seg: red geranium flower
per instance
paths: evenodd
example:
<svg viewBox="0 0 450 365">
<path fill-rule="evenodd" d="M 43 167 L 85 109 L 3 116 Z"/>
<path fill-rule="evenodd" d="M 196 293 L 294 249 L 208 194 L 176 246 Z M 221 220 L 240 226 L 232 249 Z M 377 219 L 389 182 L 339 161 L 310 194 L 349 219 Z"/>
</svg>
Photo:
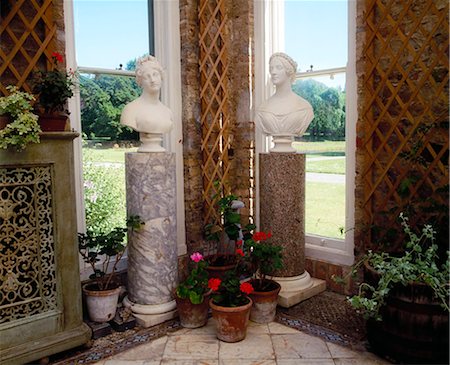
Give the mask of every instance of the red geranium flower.
<svg viewBox="0 0 450 365">
<path fill-rule="evenodd" d="M 250 283 L 246 282 L 245 282 L 240 284 L 240 291 L 248 295 L 249 294 L 253 292 L 254 290 L 253 286 Z"/>
<path fill-rule="evenodd" d="M 257 241 L 262 241 L 267 239 L 268 238 L 266 233 L 264 232 L 255 232 L 253 235 L 253 240 L 259 242 Z"/>
<path fill-rule="evenodd" d="M 217 278 L 212 278 L 208 280 L 208 287 L 214 291 L 216 291 L 218 290 L 221 283 L 221 279 Z"/>
<path fill-rule="evenodd" d="M 242 249 L 241 248 L 237 248 L 239 249 L 236 249 L 236 254 L 241 256 L 244 257 L 244 253 Z"/>
<path fill-rule="evenodd" d="M 241 240 L 236 241 L 236 245 L 237 247 L 241 247 L 243 243 L 243 242 L 242 238 Z"/>
<path fill-rule="evenodd" d="M 52 55 L 52 56 L 57 62 L 62 63 L 63 63 L 64 60 L 62 55 L 61 54 L 57 52 L 53 52 Z"/>
</svg>

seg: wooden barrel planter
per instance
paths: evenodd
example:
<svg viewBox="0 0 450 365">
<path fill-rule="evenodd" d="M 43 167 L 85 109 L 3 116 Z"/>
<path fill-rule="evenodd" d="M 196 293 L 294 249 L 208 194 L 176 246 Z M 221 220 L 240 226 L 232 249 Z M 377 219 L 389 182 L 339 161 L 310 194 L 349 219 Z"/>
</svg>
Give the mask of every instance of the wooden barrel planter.
<svg viewBox="0 0 450 365">
<path fill-rule="evenodd" d="M 380 355 L 389 357 L 403 363 L 414 364 L 448 364 L 449 358 L 449 313 L 441 307 L 439 301 L 433 297 L 431 287 L 421 283 L 411 283 L 406 286 L 398 285 L 391 290 L 385 306 L 380 311 L 383 321 L 376 321 L 372 319 L 367 321 L 367 338 L 373 350 Z M 369 268 L 365 274 L 369 283 L 377 283 L 377 274 L 374 270 Z"/>
</svg>

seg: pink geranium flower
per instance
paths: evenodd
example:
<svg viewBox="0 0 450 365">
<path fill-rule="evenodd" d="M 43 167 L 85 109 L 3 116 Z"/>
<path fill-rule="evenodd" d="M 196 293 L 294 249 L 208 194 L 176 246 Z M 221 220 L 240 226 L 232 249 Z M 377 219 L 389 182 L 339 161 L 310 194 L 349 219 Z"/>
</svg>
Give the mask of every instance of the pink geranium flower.
<svg viewBox="0 0 450 365">
<path fill-rule="evenodd" d="M 202 253 L 201 255 L 199 252 L 196 252 L 194 253 L 190 256 L 191 260 L 197 263 L 203 259 Z"/>
</svg>

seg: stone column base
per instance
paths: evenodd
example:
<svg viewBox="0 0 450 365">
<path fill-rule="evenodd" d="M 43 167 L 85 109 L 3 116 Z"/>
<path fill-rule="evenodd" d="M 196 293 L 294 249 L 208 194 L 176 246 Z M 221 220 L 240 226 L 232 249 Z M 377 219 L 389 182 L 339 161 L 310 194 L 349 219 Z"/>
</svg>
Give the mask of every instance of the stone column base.
<svg viewBox="0 0 450 365">
<path fill-rule="evenodd" d="M 271 278 L 281 285 L 281 290 L 278 297 L 278 303 L 281 307 L 288 308 L 305 300 L 326 290 L 326 281 L 320 279 L 312 278 L 306 270 L 304 273 L 298 276 L 290 277 L 273 277 Z"/>
<path fill-rule="evenodd" d="M 128 297 L 125 297 L 123 301 L 124 306 L 131 309 L 138 325 L 147 328 L 164 322 L 171 319 L 175 318 L 177 315 L 176 304 L 175 300 L 165 303 L 154 305 L 144 305 L 131 302 Z"/>
</svg>

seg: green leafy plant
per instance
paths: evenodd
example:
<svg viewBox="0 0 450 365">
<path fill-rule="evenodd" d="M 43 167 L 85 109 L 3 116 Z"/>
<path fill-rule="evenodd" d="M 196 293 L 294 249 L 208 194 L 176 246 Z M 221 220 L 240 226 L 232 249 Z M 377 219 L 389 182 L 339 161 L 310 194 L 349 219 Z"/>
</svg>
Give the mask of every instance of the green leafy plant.
<svg viewBox="0 0 450 365">
<path fill-rule="evenodd" d="M 366 318 L 374 318 L 381 321 L 380 310 L 395 285 L 401 285 L 405 286 L 411 282 L 422 283 L 430 287 L 435 297 L 438 298 L 444 308 L 449 311 L 448 301 L 449 297 L 449 278 L 450 274 L 448 252 L 446 262 L 439 268 L 437 264 L 438 258 L 437 252 L 438 248 L 434 241 L 435 231 L 431 225 L 424 225 L 419 236 L 411 230 L 407 217 L 400 213 L 401 224 L 406 235 L 407 239 L 403 256 L 395 256 L 385 252 L 377 253 L 370 251 L 353 267 L 351 274 L 354 274 L 365 262 L 374 269 L 379 276 L 379 282 L 375 285 L 364 282 L 359 285 L 359 294 L 348 298 L 353 307 L 361 311 Z"/>
<path fill-rule="evenodd" d="M 177 286 L 176 293 L 179 298 L 185 299 L 189 299 L 192 304 L 199 304 L 203 302 L 205 294 L 211 290 L 208 287 L 208 274 L 206 270 L 208 264 L 203 257 L 199 252 L 195 252 L 189 258 L 194 262 L 196 266 L 192 268 L 187 278 Z"/>
<path fill-rule="evenodd" d="M 86 223 L 87 227 L 95 234 L 106 233 L 114 229 L 114 227 L 119 226 L 126 218 L 126 213 L 125 202 L 123 198 L 125 194 L 125 187 L 123 182 L 125 178 L 125 172 L 124 167 L 106 166 L 94 160 L 92 155 L 89 149 L 83 147 L 83 167 L 84 189 L 84 196 Z M 121 180 L 118 176 L 123 177 Z"/>
<path fill-rule="evenodd" d="M 11 120 L 4 129 L 0 130 L 0 147 L 4 149 L 11 147 L 15 148 L 18 151 L 22 151 L 31 143 L 39 143 L 41 129 L 38 123 L 38 116 L 31 112 L 32 107 L 31 102 L 35 100 L 34 96 L 26 92 L 21 91 L 15 86 L 10 85 L 6 87 L 10 93 L 8 96 L 0 97 L 0 115 L 9 117 Z"/>
<path fill-rule="evenodd" d="M 83 260 L 91 266 L 93 272 L 89 278 L 94 280 L 99 290 L 106 290 L 111 288 L 115 284 L 113 278 L 115 275 L 117 265 L 126 250 L 126 243 L 125 236 L 128 229 L 139 229 L 144 223 L 139 216 L 134 215 L 129 217 L 126 222 L 127 228 L 120 227 L 116 227 L 111 231 L 105 234 L 92 232 L 88 229 L 86 233 L 78 233 L 78 248 Z M 112 266 L 111 273 L 107 275 L 111 262 Z M 101 265 L 97 264 L 101 261 Z"/>
<path fill-rule="evenodd" d="M 218 222 L 210 223 L 205 226 L 205 235 L 207 240 L 215 242 L 217 246 L 215 251 L 216 251 L 215 259 L 220 260 L 224 254 L 234 254 L 235 244 L 236 241 L 242 238 L 242 230 L 252 231 L 256 226 L 253 224 L 247 224 L 243 229 L 241 226 L 241 217 L 239 210 L 243 205 L 236 195 L 233 194 L 223 195 L 219 188 L 219 182 L 215 182 L 214 184 L 218 193 L 213 196 L 213 198 L 216 202 L 216 207 L 220 218 Z"/>
<path fill-rule="evenodd" d="M 64 63 L 63 56 L 57 52 L 52 52 L 52 68 L 47 71 L 38 70 L 34 75 L 33 92 L 38 95 L 38 105 L 45 113 L 68 112 L 65 109 L 68 98 L 72 97 L 76 79 L 76 73 L 72 70 L 66 71 L 60 69 L 60 64 Z"/>
<path fill-rule="evenodd" d="M 274 271 L 283 268 L 282 251 L 282 247 L 278 245 L 273 245 L 263 241 L 265 241 L 273 236 L 270 232 L 256 232 L 244 240 L 245 254 L 245 260 L 247 261 L 250 273 L 252 273 L 255 279 L 254 286 L 255 284 L 255 290 L 260 291 L 268 290 L 271 284 L 267 277 L 273 275 Z"/>
</svg>

